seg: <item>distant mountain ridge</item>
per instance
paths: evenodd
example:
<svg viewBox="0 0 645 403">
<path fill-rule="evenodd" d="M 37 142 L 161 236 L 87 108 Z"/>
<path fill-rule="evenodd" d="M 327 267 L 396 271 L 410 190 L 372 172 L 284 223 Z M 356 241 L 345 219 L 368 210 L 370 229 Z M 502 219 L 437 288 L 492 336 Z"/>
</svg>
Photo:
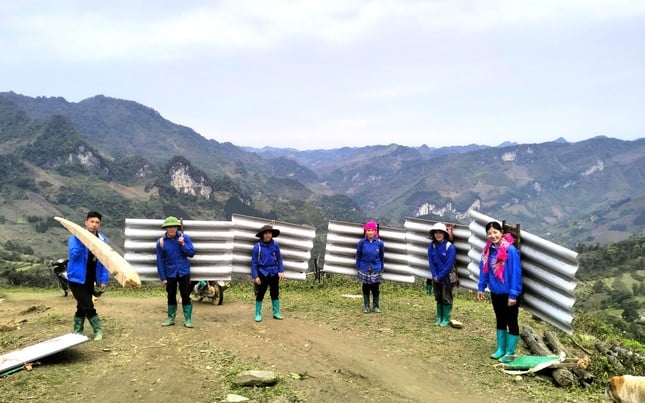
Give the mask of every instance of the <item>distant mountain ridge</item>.
<svg viewBox="0 0 645 403">
<path fill-rule="evenodd" d="M 465 223 L 469 207 L 510 222 L 520 222 L 527 231 L 566 240 L 565 244 L 618 240 L 642 233 L 645 225 L 645 138 L 629 142 L 600 136 L 572 144 L 563 139 L 540 144 L 513 144 L 495 147 L 474 144 L 439 148 L 386 145 L 306 151 L 276 148 L 245 148 L 204 138 L 190 128 L 169 122 L 152 109 L 135 102 L 97 96 L 73 104 L 59 97 L 28 97 L 11 92 L 0 93 L 0 169 L 10 174 L 0 178 L 0 244 L 3 240 L 3 218 L 5 235 L 19 218 L 31 215 L 78 214 L 83 208 L 101 207 L 117 221 L 127 216 L 160 217 L 169 213 L 197 219 L 224 219 L 234 212 L 305 224 L 324 230 L 329 219 L 358 222 L 374 217 L 384 225 L 400 226 L 408 216 Z M 95 193 L 111 201 L 106 204 Z"/>
</svg>

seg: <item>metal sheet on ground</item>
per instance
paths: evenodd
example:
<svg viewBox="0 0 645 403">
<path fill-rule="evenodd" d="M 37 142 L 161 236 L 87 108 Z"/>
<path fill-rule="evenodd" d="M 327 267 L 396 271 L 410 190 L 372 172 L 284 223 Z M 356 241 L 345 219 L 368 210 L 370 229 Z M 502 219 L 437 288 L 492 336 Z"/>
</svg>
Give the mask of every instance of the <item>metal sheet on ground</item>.
<svg viewBox="0 0 645 403">
<path fill-rule="evenodd" d="M 69 333 L 46 341 L 4 354 L 0 358 L 0 375 L 13 369 L 36 360 L 56 353 L 89 341 L 87 336 L 73 333 Z"/>
</svg>

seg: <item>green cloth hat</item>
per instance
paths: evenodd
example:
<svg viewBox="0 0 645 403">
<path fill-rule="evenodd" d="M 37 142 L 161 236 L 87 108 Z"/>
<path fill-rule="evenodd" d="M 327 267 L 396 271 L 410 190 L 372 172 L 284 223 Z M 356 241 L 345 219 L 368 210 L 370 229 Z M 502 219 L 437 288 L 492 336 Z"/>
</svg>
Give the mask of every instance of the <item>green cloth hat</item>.
<svg viewBox="0 0 645 403">
<path fill-rule="evenodd" d="M 180 221 L 175 217 L 173 216 L 168 216 L 164 221 L 162 225 L 162 228 L 170 227 L 177 226 L 175 227 L 180 227 L 181 225 Z"/>
</svg>

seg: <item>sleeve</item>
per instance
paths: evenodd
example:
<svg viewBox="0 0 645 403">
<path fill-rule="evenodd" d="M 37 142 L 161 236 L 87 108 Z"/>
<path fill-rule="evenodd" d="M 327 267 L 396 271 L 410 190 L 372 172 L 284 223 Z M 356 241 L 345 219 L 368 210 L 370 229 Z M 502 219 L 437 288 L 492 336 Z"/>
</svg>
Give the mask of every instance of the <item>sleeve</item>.
<svg viewBox="0 0 645 403">
<path fill-rule="evenodd" d="M 360 270 L 360 263 L 362 259 L 362 254 L 363 250 L 362 249 L 363 243 L 363 239 L 362 239 L 358 241 L 356 252 L 356 269 L 359 270 Z"/>
<path fill-rule="evenodd" d="M 183 233 L 180 235 L 184 237 L 184 244 L 182 248 L 183 253 L 189 257 L 193 257 L 195 255 L 195 251 L 191 238 L 187 234 Z"/>
<path fill-rule="evenodd" d="M 508 259 L 506 263 L 506 270 L 510 270 L 509 298 L 517 300 L 522 292 L 522 270 L 520 258 L 519 253 L 515 247 L 513 246 L 508 248 Z"/>
<path fill-rule="evenodd" d="M 384 267 L 384 242 L 379 240 L 379 256 L 381 263 L 383 269 Z"/>
<path fill-rule="evenodd" d="M 432 242 L 430 242 L 427 252 L 428 265 L 429 271 L 431 275 L 430 279 L 433 279 L 431 278 L 435 277 L 435 273 L 433 272 L 432 259 L 432 250 L 433 250 L 432 246 Z"/>
<path fill-rule="evenodd" d="M 488 270 L 488 272 L 484 273 L 483 272 L 483 260 L 480 259 L 479 268 L 479 272 L 478 291 L 484 292 L 486 288 L 489 280 L 488 277 L 491 271 L 492 270 Z"/>
<path fill-rule="evenodd" d="M 276 252 L 278 267 L 278 271 L 279 273 L 283 273 L 284 271 L 284 266 L 280 248 L 278 243 L 276 241 Z"/>
<path fill-rule="evenodd" d="M 260 247 L 259 242 L 254 245 L 254 246 L 252 250 L 251 267 L 251 273 L 252 279 L 254 279 L 258 278 L 258 252 Z"/>
<path fill-rule="evenodd" d="M 156 243 L 156 255 L 157 271 L 159 275 L 159 277 L 161 281 L 165 281 L 166 279 L 161 246 L 160 245 L 160 240 L 158 239 Z"/>
</svg>

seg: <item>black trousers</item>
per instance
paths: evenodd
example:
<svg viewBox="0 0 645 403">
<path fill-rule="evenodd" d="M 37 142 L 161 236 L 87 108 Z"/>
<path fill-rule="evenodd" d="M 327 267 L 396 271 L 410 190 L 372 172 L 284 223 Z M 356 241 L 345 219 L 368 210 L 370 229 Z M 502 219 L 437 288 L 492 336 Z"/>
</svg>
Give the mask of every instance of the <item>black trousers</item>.
<svg viewBox="0 0 645 403">
<path fill-rule="evenodd" d="M 380 283 L 374 283 L 370 284 L 364 283 L 362 285 L 362 291 L 364 295 L 369 295 L 371 291 L 373 297 L 377 297 L 378 299 L 380 292 Z"/>
<path fill-rule="evenodd" d="M 496 318 L 496 329 L 501 330 L 507 330 L 509 334 L 517 336 L 519 335 L 519 329 L 518 320 L 519 308 L 522 297 L 518 298 L 516 305 L 508 306 L 508 302 L 509 294 L 491 294 L 491 299 Z"/>
<path fill-rule="evenodd" d="M 279 299 L 279 275 L 277 274 L 273 276 L 265 276 L 261 273 L 258 273 L 258 277 L 260 278 L 260 283 L 258 286 L 257 284 L 256 302 L 262 302 L 268 287 L 270 290 L 270 294 L 271 300 L 275 300 Z"/>
<path fill-rule="evenodd" d="M 76 309 L 75 316 L 79 317 L 83 317 L 90 318 L 97 315 L 92 299 L 94 287 L 92 283 L 86 284 L 82 284 L 73 282 L 69 282 L 69 287 L 77 303 Z"/>
<path fill-rule="evenodd" d="M 177 289 L 179 286 L 179 290 L 183 306 L 191 305 L 190 292 L 191 294 L 191 287 L 190 274 L 182 277 L 174 278 L 167 278 L 166 288 L 168 305 L 177 305 Z"/>
</svg>

